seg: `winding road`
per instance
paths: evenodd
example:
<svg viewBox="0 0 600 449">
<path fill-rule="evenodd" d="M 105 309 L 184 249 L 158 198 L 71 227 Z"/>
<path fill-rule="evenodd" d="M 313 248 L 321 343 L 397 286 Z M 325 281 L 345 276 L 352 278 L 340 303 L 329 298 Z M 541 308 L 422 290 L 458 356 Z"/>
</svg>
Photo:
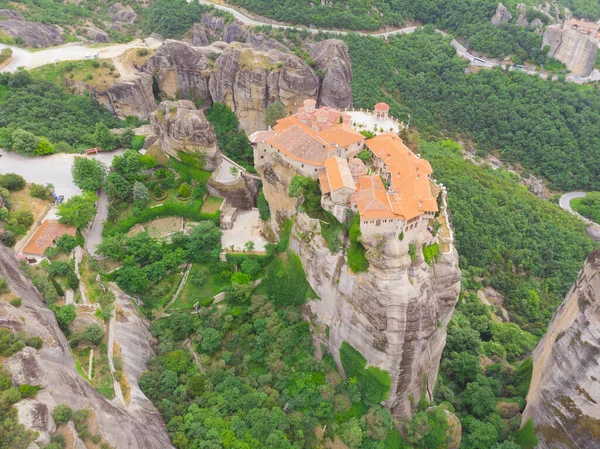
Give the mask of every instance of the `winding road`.
<svg viewBox="0 0 600 449">
<path fill-rule="evenodd" d="M 27 51 L 22 48 L 0 44 L 0 49 L 8 47 L 13 48 L 13 60 L 1 72 L 13 72 L 20 67 L 31 69 L 55 62 L 70 60 L 83 60 L 95 53 L 99 53 L 99 58 L 116 58 L 131 48 L 158 48 L 162 43 L 158 40 L 150 37 L 145 39 L 137 39 L 126 44 L 109 45 L 105 47 L 91 47 L 75 44 L 69 44 L 34 52 Z M 208 0 L 198 0 L 199 3 L 231 14 L 236 19 L 245 25 L 254 26 L 270 26 L 277 29 L 290 29 L 305 30 L 314 34 L 321 32 L 339 35 L 355 34 L 383 38 L 399 34 L 410 34 L 420 27 L 412 26 L 394 30 L 376 33 L 358 32 L 351 32 L 332 29 L 310 28 L 279 23 L 268 19 L 252 17 L 231 7 L 218 4 Z M 516 69 L 511 65 L 506 65 L 497 60 L 491 59 L 479 60 L 456 40 L 452 39 L 450 43 L 456 50 L 460 57 L 469 61 L 471 66 L 490 69 L 497 68 L 512 70 L 520 70 L 530 75 L 537 75 L 545 79 L 552 75 L 552 79 L 557 79 L 557 75 L 542 73 L 530 68 Z M 590 76 L 586 78 L 573 75 L 567 76 L 566 81 L 580 84 L 590 82 L 600 81 L 600 71 L 594 70 Z M 435 30 L 444 36 L 448 34 L 440 30 Z"/>
</svg>

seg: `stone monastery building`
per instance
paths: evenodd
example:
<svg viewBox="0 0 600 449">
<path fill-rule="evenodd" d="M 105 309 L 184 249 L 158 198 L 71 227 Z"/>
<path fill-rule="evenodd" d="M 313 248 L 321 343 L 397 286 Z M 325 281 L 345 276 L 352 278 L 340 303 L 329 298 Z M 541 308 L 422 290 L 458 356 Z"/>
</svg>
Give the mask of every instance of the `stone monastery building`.
<svg viewBox="0 0 600 449">
<path fill-rule="evenodd" d="M 427 231 L 428 224 L 438 210 L 436 198 L 431 189 L 439 190 L 430 177 L 432 170 L 429 163 L 411 151 L 393 129 L 387 129 L 389 121 L 387 104 L 379 103 L 366 119 L 373 126 L 375 137 L 368 139 L 355 129 L 363 126 L 361 120 L 367 113 L 356 114 L 352 111 L 339 111 L 325 107 L 316 110 L 314 100 L 305 100 L 297 114 L 283 118 L 267 131 L 258 131 L 249 137 L 255 148 L 254 156 L 257 165 L 273 159 L 276 154 L 293 167 L 296 172 L 319 180 L 322 194 L 321 203 L 324 209 L 329 211 L 340 221 L 345 221 L 346 211 L 350 210 L 360 215 L 361 232 L 365 235 L 389 233 L 400 234 L 411 240 Z M 371 153 L 371 161 L 366 164 L 355 155 L 366 149 Z"/>
</svg>

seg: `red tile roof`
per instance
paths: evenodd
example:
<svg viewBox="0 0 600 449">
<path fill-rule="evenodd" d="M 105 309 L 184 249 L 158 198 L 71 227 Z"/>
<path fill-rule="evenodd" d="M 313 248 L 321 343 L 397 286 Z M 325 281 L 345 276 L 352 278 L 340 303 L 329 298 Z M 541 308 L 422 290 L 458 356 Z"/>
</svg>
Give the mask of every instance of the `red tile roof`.
<svg viewBox="0 0 600 449">
<path fill-rule="evenodd" d="M 73 236 L 76 234 L 76 228 L 64 225 L 59 223 L 58 220 L 45 220 L 36 231 L 22 251 L 22 253 L 40 256 L 44 254 L 45 250 L 52 245 L 56 238 L 66 234 Z"/>
</svg>

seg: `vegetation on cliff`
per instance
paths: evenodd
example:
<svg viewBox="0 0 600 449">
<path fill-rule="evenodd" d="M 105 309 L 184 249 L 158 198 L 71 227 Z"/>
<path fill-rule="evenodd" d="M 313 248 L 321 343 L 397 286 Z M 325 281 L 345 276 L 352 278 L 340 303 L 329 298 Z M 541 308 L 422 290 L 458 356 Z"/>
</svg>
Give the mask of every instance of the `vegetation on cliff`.
<svg viewBox="0 0 600 449">
<path fill-rule="evenodd" d="M 600 223 L 600 192 L 590 192 L 583 198 L 576 198 L 571 201 L 571 207 L 581 215 L 594 221 L 597 223 Z"/>
<path fill-rule="evenodd" d="M 551 203 L 541 200 L 528 192 L 525 186 L 520 184 L 514 175 L 501 169 L 496 170 L 483 166 L 477 166 L 463 159 L 458 144 L 451 142 L 438 143 L 421 143 L 420 148 L 421 154 L 431 162 L 435 178 L 446 186 L 451 194 L 448 198 L 463 275 L 464 288 L 478 288 L 489 285 L 502 292 L 511 320 L 539 336 L 543 333 L 556 308 L 576 278 L 585 257 L 596 245 L 587 237 L 583 223 Z"/>
<path fill-rule="evenodd" d="M 55 152 L 65 152 L 86 147 L 95 146 L 98 142 L 97 124 L 110 128 L 122 127 L 124 123 L 116 119 L 107 111 L 89 97 L 68 94 L 48 82 L 32 78 L 26 71 L 18 71 L 14 74 L 0 74 L 0 147 L 29 155 L 37 154 L 41 155 Z"/>
</svg>

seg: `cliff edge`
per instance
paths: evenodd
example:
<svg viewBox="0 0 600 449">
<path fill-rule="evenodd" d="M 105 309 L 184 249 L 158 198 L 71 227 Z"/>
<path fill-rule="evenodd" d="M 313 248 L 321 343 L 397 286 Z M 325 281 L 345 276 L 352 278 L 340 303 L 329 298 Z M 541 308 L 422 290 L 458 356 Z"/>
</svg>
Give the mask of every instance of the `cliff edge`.
<svg viewBox="0 0 600 449">
<path fill-rule="evenodd" d="M 539 343 L 533 354 L 534 365 L 531 385 L 527 399 L 527 406 L 523 414 L 523 424 L 529 418 L 533 418 L 539 442 L 538 448 L 543 449 L 589 449 L 600 448 L 600 366 L 597 361 L 600 355 L 600 250 L 596 250 L 588 256 L 575 284 L 569 292 L 551 322 L 546 335 Z"/>
</svg>

